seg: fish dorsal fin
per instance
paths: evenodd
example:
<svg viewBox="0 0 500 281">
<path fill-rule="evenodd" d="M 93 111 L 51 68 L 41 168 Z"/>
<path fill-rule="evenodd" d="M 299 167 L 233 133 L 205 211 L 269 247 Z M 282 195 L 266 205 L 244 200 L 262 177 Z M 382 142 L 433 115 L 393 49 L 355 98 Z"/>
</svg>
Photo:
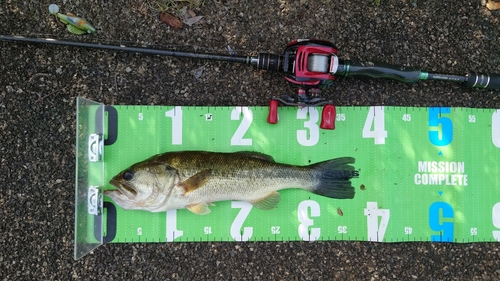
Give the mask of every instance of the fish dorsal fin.
<svg viewBox="0 0 500 281">
<path fill-rule="evenodd" d="M 260 159 L 272 162 L 275 162 L 274 158 L 271 156 L 267 154 L 256 152 L 248 151 L 245 151 L 241 152 L 237 152 L 234 154 L 238 154 L 248 156 L 253 158 Z"/>
<path fill-rule="evenodd" d="M 257 208 L 264 210 L 268 210 L 276 208 L 280 200 L 280 195 L 278 192 L 274 191 L 262 198 L 253 201 L 249 201 L 249 203 L 250 203 Z"/>
<path fill-rule="evenodd" d="M 211 211 L 208 207 L 207 203 L 199 203 L 197 204 L 193 204 L 186 206 L 187 209 L 192 212 L 199 215 L 204 215 L 210 213 Z"/>
<path fill-rule="evenodd" d="M 181 183 L 180 186 L 181 186 L 185 189 L 185 193 L 188 193 L 197 189 L 205 185 L 206 183 L 210 178 L 212 171 L 211 169 L 207 169 L 199 172 L 189 178 Z"/>
</svg>

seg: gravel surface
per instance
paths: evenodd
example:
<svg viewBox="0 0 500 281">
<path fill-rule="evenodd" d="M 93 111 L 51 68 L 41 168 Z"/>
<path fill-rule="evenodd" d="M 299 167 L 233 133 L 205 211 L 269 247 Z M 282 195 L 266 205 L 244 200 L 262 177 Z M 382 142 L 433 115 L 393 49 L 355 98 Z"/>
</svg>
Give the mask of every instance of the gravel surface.
<svg viewBox="0 0 500 281">
<path fill-rule="evenodd" d="M 73 261 L 75 143 L 75 98 L 81 96 L 108 104 L 181 105 L 267 105 L 270 96 L 291 93 L 291 88 L 279 74 L 260 71 L 244 65 L 71 48 L 0 42 L 0 173 L 3 177 L 0 195 L 0 280 L 66 280 L 70 279 L 171 280 L 211 279 L 308 280 L 328 279 L 347 280 L 393 279 L 404 280 L 500 280 L 500 247 L 494 243 L 467 244 L 335 242 L 106 244 L 78 261 Z M 96 34 L 81 36 L 70 35 L 48 12 L 49 1 L 0 0 L 0 34 L 152 47 L 227 54 L 227 45 L 242 55 L 263 52 L 281 53 L 285 44 L 297 38 L 319 38 L 332 41 L 339 49 L 341 58 L 384 61 L 389 63 L 418 66 L 429 71 L 461 74 L 471 70 L 499 73 L 500 13 L 488 11 L 479 0 L 461 1 L 381 0 L 380 6 L 372 5 L 371 0 L 223 1 L 207 0 L 195 13 L 203 16 L 203 23 L 176 30 L 161 22 L 145 1 L 101 0 L 76 1 L 66 0 L 59 3 L 62 13 L 72 12 L 88 19 L 98 30 Z M 486 108 L 500 108 L 499 91 L 469 89 L 458 84 L 428 81 L 407 85 L 392 81 L 344 78 L 337 81 L 324 95 L 338 105 L 349 106 L 386 105 L 403 106 L 444 106 Z M 193 71 L 203 65 L 205 70 L 200 78 L 194 78 Z"/>
</svg>

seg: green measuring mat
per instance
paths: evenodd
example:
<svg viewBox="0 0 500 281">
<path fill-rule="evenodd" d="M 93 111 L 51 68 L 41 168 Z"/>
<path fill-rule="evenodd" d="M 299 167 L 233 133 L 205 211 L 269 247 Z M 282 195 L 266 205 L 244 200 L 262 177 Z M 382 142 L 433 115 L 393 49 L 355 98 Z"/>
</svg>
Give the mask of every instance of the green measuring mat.
<svg viewBox="0 0 500 281">
<path fill-rule="evenodd" d="M 87 236 L 96 236 L 95 226 L 102 227 L 102 242 L 172 242 L 229 241 L 286 241 L 353 240 L 388 242 L 434 241 L 466 243 L 500 241 L 500 110 L 440 107 L 425 108 L 376 106 L 372 107 L 337 107 L 336 130 L 323 130 L 318 127 L 322 108 L 279 107 L 279 124 L 271 125 L 266 122 L 268 107 L 107 106 L 104 115 L 106 120 L 102 161 L 103 189 L 115 189 L 108 182 L 112 177 L 133 164 L 160 153 L 191 150 L 223 152 L 254 151 L 270 155 L 279 163 L 306 165 L 340 157 L 352 157 L 356 159 L 354 166 L 360 177 L 350 180 L 356 189 L 355 198 L 339 200 L 324 197 L 299 189 L 280 190 L 281 198 L 277 208 L 272 210 L 259 210 L 247 202 L 235 201 L 216 202 L 208 215 L 196 215 L 185 209 L 157 213 L 123 210 L 108 197 L 103 196 L 104 206 L 101 216 L 89 217 Z"/>
</svg>

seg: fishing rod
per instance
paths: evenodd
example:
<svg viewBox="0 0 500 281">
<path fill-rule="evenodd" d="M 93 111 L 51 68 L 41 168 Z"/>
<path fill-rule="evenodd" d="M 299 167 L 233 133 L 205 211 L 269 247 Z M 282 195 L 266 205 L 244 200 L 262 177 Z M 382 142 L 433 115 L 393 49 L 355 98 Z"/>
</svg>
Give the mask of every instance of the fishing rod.
<svg viewBox="0 0 500 281">
<path fill-rule="evenodd" d="M 336 112 L 333 103 L 320 97 L 321 91 L 332 85 L 336 76 L 381 78 L 390 79 L 406 83 L 412 83 L 425 80 L 436 80 L 462 83 L 466 86 L 472 88 L 500 89 L 500 74 L 487 74 L 471 71 L 464 75 L 444 74 L 423 71 L 417 68 L 390 64 L 379 62 L 364 62 L 338 59 L 338 50 L 333 44 L 327 41 L 310 39 L 295 40 L 287 45 L 283 55 L 260 53 L 256 56 L 239 56 L 175 51 L 111 45 L 26 37 L 0 35 L 0 40 L 88 48 L 156 55 L 233 62 L 254 65 L 259 69 L 282 72 L 285 79 L 295 87 L 295 96 L 272 97 L 269 107 L 268 123 L 276 124 L 278 120 L 277 110 L 279 103 L 287 105 L 303 107 L 308 106 L 323 106 L 320 128 L 334 130 Z"/>
<path fill-rule="evenodd" d="M 279 55 L 267 54 L 259 55 L 259 57 L 241 56 L 235 56 L 212 54 L 189 52 L 173 51 L 169 50 L 151 49 L 139 47 L 130 47 L 124 46 L 89 43 L 70 41 L 62 41 L 54 39 L 42 38 L 31 38 L 19 36 L 8 36 L 0 35 L 0 40 L 9 41 L 13 41 L 44 44 L 88 48 L 107 50 L 154 55 L 177 57 L 222 61 L 235 62 L 256 65 L 259 69 L 272 70 L 279 70 L 277 66 L 270 65 L 279 61 Z"/>
</svg>

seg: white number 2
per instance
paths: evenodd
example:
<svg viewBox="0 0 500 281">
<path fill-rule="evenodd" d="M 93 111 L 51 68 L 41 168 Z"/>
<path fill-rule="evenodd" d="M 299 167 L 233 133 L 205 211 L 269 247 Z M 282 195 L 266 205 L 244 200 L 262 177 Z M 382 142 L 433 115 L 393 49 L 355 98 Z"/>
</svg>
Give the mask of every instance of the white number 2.
<svg viewBox="0 0 500 281">
<path fill-rule="evenodd" d="M 232 238 L 236 241 L 248 241 L 253 234 L 253 227 L 244 227 L 242 232 L 243 224 L 248 216 L 252 208 L 252 206 L 250 203 L 242 201 L 231 201 L 231 208 L 240 208 L 240 211 L 233 222 L 231 226 L 230 231 Z"/>
<path fill-rule="evenodd" d="M 385 130 L 384 115 L 384 107 L 380 106 L 375 107 L 373 105 L 369 110 L 362 132 L 363 138 L 373 138 L 375 144 L 385 144 L 385 138 L 387 138 L 387 131 Z M 373 130 L 371 129 L 373 124 Z"/>
<path fill-rule="evenodd" d="M 239 126 L 231 139 L 231 145 L 240 146 L 252 146 L 252 138 L 244 138 L 245 133 L 247 132 L 253 120 L 253 114 L 251 110 L 247 107 L 235 107 L 231 113 L 231 120 L 240 120 L 240 116 L 241 116 L 243 112 L 243 118 Z"/>
</svg>

